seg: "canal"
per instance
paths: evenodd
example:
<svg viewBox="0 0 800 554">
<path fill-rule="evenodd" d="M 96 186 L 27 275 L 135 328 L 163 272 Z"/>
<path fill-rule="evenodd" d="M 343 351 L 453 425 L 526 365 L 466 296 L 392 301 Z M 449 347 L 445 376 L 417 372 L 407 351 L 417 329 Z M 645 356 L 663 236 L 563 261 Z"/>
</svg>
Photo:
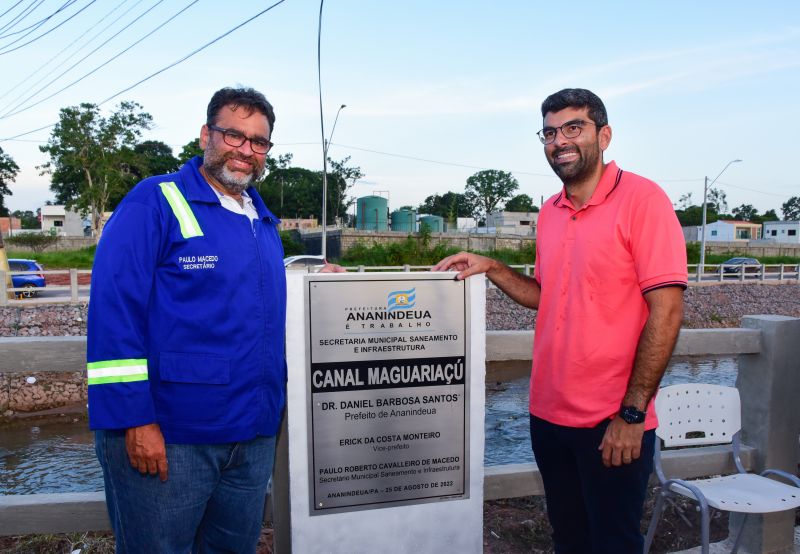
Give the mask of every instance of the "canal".
<svg viewBox="0 0 800 554">
<path fill-rule="evenodd" d="M 92 433 L 87 429 L 85 420 L 72 423 L 55 423 L 38 426 L 17 426 L 7 429 L 0 429 L 0 495 L 98 491 L 102 490 L 102 473 L 94 455 Z M 487 382 L 485 430 L 486 436 L 485 465 L 531 462 L 532 458 L 529 442 L 528 419 L 528 379 L 523 376 L 512 380 L 500 382 Z M 673 358 L 662 384 L 667 385 L 678 383 L 701 382 L 734 386 L 737 370 L 736 359 L 731 357 L 709 358 Z M 519 362 L 517 367 L 511 369 L 513 373 L 523 375 L 529 368 L 530 362 Z"/>
</svg>

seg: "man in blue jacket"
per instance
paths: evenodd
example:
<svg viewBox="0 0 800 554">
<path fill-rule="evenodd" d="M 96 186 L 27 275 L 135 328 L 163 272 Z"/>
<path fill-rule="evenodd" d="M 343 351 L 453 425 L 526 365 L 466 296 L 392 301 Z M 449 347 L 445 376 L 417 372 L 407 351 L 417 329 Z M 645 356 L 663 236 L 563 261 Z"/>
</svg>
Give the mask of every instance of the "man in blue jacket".
<svg viewBox="0 0 800 554">
<path fill-rule="evenodd" d="M 275 119 L 273 108 L 262 94 L 252 89 L 224 88 L 213 95 L 199 137 L 204 156 L 191 159 L 176 173 L 143 179 L 122 201 L 104 229 L 95 258 L 88 324 L 88 370 L 90 427 L 96 431 L 96 451 L 104 473 L 107 504 L 119 553 L 226 552 L 254 552 L 260 532 L 265 495 L 272 470 L 276 435 L 285 401 L 284 337 L 286 289 L 278 222 L 251 185 L 263 174 Z"/>
</svg>

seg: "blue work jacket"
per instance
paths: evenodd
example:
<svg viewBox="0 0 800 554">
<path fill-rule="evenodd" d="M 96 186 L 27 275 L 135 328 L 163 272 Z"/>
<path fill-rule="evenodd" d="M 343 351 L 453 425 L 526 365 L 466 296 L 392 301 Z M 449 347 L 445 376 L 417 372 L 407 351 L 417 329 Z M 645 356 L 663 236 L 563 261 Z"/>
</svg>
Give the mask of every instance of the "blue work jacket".
<svg viewBox="0 0 800 554">
<path fill-rule="evenodd" d="M 176 173 L 145 179 L 129 192 L 106 224 L 94 259 L 89 310 L 87 350 L 90 428 L 95 429 L 122 429 L 157 422 L 167 443 L 202 444 L 232 442 L 276 434 L 285 400 L 286 369 L 284 352 L 286 285 L 282 246 L 277 226 L 279 222 L 252 187 L 247 190 L 260 217 L 256 220 L 226 210 L 199 171 L 203 159 L 195 156 Z"/>
</svg>

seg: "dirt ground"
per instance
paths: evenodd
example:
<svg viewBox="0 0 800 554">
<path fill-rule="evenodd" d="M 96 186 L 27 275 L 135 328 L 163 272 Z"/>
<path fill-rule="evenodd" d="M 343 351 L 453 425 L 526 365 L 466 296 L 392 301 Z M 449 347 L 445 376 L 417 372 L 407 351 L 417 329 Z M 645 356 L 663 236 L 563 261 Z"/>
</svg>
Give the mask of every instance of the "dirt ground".
<svg viewBox="0 0 800 554">
<path fill-rule="evenodd" d="M 543 497 L 526 497 L 484 502 L 484 527 L 483 550 L 484 554 L 548 554 L 553 552 L 550 536 L 550 530 Z M 113 539 L 109 533 L 75 533 L 68 534 L 15 537 L 0 537 L 0 554 L 70 554 L 79 548 L 81 554 L 110 554 L 114 552 Z M 675 509 L 668 508 L 659 524 L 651 553 L 656 554 L 679 551 L 699 545 L 699 515 L 687 504 L 683 504 L 684 515 L 691 525 L 685 522 Z M 727 514 L 716 512 L 711 515 L 711 542 L 722 540 L 727 536 Z M 264 527 L 257 550 L 257 554 L 272 554 L 272 529 Z M 652 494 L 647 503 L 642 525 L 643 533 L 649 521 L 652 505 Z"/>
<path fill-rule="evenodd" d="M 488 554 L 548 554 L 553 552 L 550 534 L 551 530 L 547 519 L 544 496 L 538 496 L 484 502 L 484 542 L 483 553 Z M 695 512 L 690 503 L 678 504 L 689 524 L 684 520 L 675 508 L 667 508 L 659 523 L 650 553 L 657 554 L 674 552 L 700 545 L 699 513 Z M 712 512 L 710 535 L 712 542 L 724 540 L 728 534 L 728 518 L 726 513 Z M 642 521 L 642 533 L 646 532 L 652 512 L 653 502 L 652 490 L 645 507 L 645 514 Z"/>
</svg>

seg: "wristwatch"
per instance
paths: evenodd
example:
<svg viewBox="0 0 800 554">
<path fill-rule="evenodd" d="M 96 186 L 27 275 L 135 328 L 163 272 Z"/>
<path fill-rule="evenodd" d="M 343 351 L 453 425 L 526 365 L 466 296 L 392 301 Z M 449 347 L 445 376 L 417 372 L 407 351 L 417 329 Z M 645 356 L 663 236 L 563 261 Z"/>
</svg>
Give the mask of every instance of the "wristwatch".
<svg viewBox="0 0 800 554">
<path fill-rule="evenodd" d="M 619 415 L 626 423 L 631 424 L 640 424 L 645 422 L 646 413 L 640 410 L 633 406 L 622 406 L 619 411 Z"/>
</svg>

